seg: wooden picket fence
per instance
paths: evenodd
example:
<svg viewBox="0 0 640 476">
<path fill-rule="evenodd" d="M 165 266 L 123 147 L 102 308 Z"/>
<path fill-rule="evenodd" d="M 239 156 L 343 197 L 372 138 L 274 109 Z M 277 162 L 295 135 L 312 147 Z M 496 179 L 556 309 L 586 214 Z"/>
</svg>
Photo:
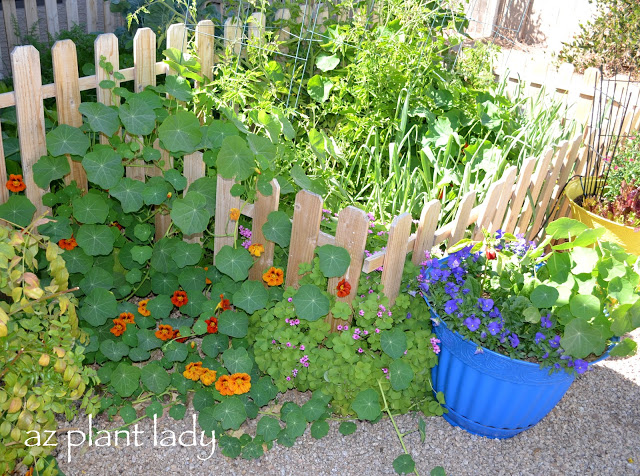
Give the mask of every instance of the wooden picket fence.
<svg viewBox="0 0 640 476">
<path fill-rule="evenodd" d="M 408 212 L 395 217 L 390 225 L 386 249 L 365 258 L 364 252 L 369 222 L 365 212 L 354 207 L 348 207 L 340 211 L 335 237 L 320 231 L 323 203 L 321 196 L 302 190 L 296 195 L 286 284 L 296 286 L 298 264 L 312 260 L 316 246 L 331 244 L 344 247 L 350 254 L 352 261 L 345 278 L 351 283 L 357 283 L 361 273 L 370 273 L 382 266 L 382 282 L 387 296 L 393 301 L 399 293 L 403 267 L 408 253 L 412 253 L 412 261 L 417 264 L 425 259 L 425 252 L 438 245 L 452 245 L 465 236 L 481 238 L 483 228 L 493 232 L 499 229 L 512 233 L 523 233 L 529 238 L 535 237 L 549 215 L 560 216 L 567 214 L 567 206 L 561 202 L 561 191 L 568 178 L 584 169 L 585 157 L 582 134 L 569 141 L 565 141 L 538 157 L 527 158 L 519 171 L 515 166 L 509 167 L 489 189 L 483 202 L 477 203 L 476 191 L 463 196 L 455 220 L 437 229 L 441 205 L 437 199 L 426 203 L 418 220 L 415 233 L 411 233 L 413 218 Z M 0 95 L 0 108 L 16 106 L 23 173 L 27 196 L 36 206 L 38 215 L 48 211 L 42 202 L 43 191 L 33 182 L 33 164 L 47 153 L 46 144 L 43 99 L 56 98 L 59 123 L 78 127 L 83 123 L 79 108 L 81 90 L 96 89 L 98 101 L 112 106 L 114 99 L 110 92 L 98 86 L 107 75 L 98 64 L 102 56 L 124 75 L 124 82 L 133 80 L 136 93 L 156 83 L 157 75 L 172 74 L 165 63 L 156 62 L 156 35 L 149 29 L 140 29 L 134 39 L 134 67 L 120 70 L 118 44 L 114 34 L 102 34 L 95 41 L 96 75 L 79 78 L 74 43 L 68 40 L 58 42 L 53 46 L 54 84 L 42 85 L 38 52 L 33 46 L 16 47 L 11 56 L 16 91 Z M 254 204 L 244 204 L 230 193 L 233 181 L 218 177 L 215 217 L 227 217 L 231 208 L 238 208 L 252 220 L 253 243 L 265 243 L 265 251 L 250 273 L 250 279 L 260 279 L 262 271 L 273 263 L 274 245 L 266 241 L 261 231 L 269 213 L 279 208 L 279 187 L 274 180 L 273 195 L 258 197 Z M 194 46 L 205 75 L 213 69 L 215 47 L 212 21 L 201 21 L 195 31 Z M 185 156 L 183 173 L 189 184 L 206 174 L 201 152 Z M 167 46 L 186 51 L 190 35 L 183 24 L 175 24 L 167 30 Z M 579 119 L 587 116 L 593 101 L 592 87 L 587 91 L 585 79 L 585 90 L 581 92 L 576 108 Z M 67 182 L 75 180 L 81 188 L 87 189 L 87 179 L 80 164 L 73 162 L 71 172 L 66 178 Z M 145 167 L 127 169 L 127 177 L 143 180 L 151 174 Z M 214 256 L 225 245 L 233 244 L 232 236 L 215 237 Z M 169 217 L 158 214 L 156 218 L 157 231 L 161 236 L 169 225 Z M 7 178 L 0 130 L 0 183 L 4 184 Z M 225 220 L 215 220 L 215 236 L 227 234 Z M 5 186 L 0 188 L 0 204 L 9 199 Z M 328 291 L 336 294 L 337 277 L 329 281 Z M 161 151 L 167 167 L 173 167 L 168 151 Z M 629 121 L 630 127 L 637 127 L 639 115 L 635 114 Z M 225 48 L 234 48 L 233 37 L 225 40 Z M 349 296 L 340 299 L 349 302 L 355 297 L 356 285 Z M 190 236 L 186 240 L 198 242 L 199 236 Z"/>
</svg>

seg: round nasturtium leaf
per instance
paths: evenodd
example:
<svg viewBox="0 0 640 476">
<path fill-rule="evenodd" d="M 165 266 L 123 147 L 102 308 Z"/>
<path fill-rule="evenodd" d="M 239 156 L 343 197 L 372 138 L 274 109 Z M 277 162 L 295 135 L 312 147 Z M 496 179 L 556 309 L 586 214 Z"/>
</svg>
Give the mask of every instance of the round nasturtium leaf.
<svg viewBox="0 0 640 476">
<path fill-rule="evenodd" d="M 216 200 L 217 182 L 215 178 L 207 177 L 201 177 L 190 184 L 188 194 L 197 194 L 201 195 L 205 198 L 207 211 L 213 216 L 215 213 Z"/>
<path fill-rule="evenodd" d="M 354 433 L 357 429 L 357 425 L 354 423 L 350 421 L 346 421 L 341 423 L 339 427 L 339 431 L 342 435 L 347 436 Z"/>
<path fill-rule="evenodd" d="M 134 235 L 138 240 L 143 241 L 147 241 L 152 234 L 153 234 L 154 230 L 153 226 L 152 226 L 147 223 L 140 223 L 135 225 L 134 230 Z"/>
<path fill-rule="evenodd" d="M 220 120 L 214 120 L 209 125 L 207 131 L 207 137 L 211 149 L 218 149 L 222 147 L 224 139 L 230 136 L 239 136 L 239 131 L 235 125 L 229 122 L 224 122 Z"/>
<path fill-rule="evenodd" d="M 197 243 L 188 243 L 183 241 L 179 241 L 174 248 L 173 259 L 178 268 L 183 268 L 186 266 L 196 265 L 200 260 L 203 250 L 202 246 Z"/>
<path fill-rule="evenodd" d="M 268 292 L 260 282 L 254 281 L 244 281 L 239 291 L 236 292 L 233 296 L 233 302 L 234 306 L 243 310 L 249 314 L 253 314 L 256 311 L 265 307 L 268 299 Z"/>
<path fill-rule="evenodd" d="M 564 217 L 550 223 L 546 228 L 545 233 L 551 236 L 555 239 L 565 239 L 574 238 L 588 228 L 586 225 L 577 220 Z"/>
<path fill-rule="evenodd" d="M 278 392 L 277 387 L 272 382 L 271 377 L 263 377 L 256 382 L 252 382 L 250 392 L 250 396 L 254 402 L 258 407 L 262 407 L 266 405 L 277 396 Z"/>
<path fill-rule="evenodd" d="M 187 194 L 184 198 L 175 200 L 171 211 L 171 218 L 175 225 L 186 235 L 203 232 L 206 228 L 212 215 L 206 210 L 206 200 L 201 194 Z"/>
<path fill-rule="evenodd" d="M 228 245 L 224 245 L 215 258 L 216 262 L 215 265 L 219 271 L 227 275 L 237 282 L 244 280 L 248 277 L 249 270 L 253 264 L 253 259 L 248 251 L 243 248 L 239 248 L 235 249 Z"/>
<path fill-rule="evenodd" d="M 284 430 L 285 435 L 293 439 L 300 437 L 303 434 L 307 427 L 307 422 L 305 418 L 304 414 L 300 408 L 295 408 L 284 416 L 281 418 L 286 422 L 286 426 Z"/>
<path fill-rule="evenodd" d="M 531 294 L 530 299 L 533 304 L 540 309 L 546 309 L 550 308 L 558 301 L 559 293 L 557 289 L 553 287 L 541 284 L 536 287 Z"/>
<path fill-rule="evenodd" d="M 131 257 L 136 263 L 143 264 L 152 256 L 153 250 L 150 246 L 134 246 L 131 250 Z"/>
<path fill-rule="evenodd" d="M 70 173 L 70 167 L 69 162 L 66 156 L 58 156 L 56 157 L 48 155 L 41 157 L 33 166 L 33 177 L 36 184 L 43 189 L 47 189 L 52 181 L 59 179 Z"/>
<path fill-rule="evenodd" d="M 415 462 L 412 457 L 408 454 L 402 454 L 395 459 L 392 464 L 394 469 L 396 473 L 401 475 L 404 474 L 408 474 L 414 472 L 415 468 Z"/>
<path fill-rule="evenodd" d="M 88 103 L 81 103 L 78 108 L 79 112 L 87 118 L 89 125 L 94 132 L 100 132 L 109 137 L 113 136 L 117 132 L 120 127 L 120 122 L 117 108 L 108 106 L 98 102 L 92 102 Z"/>
<path fill-rule="evenodd" d="M 236 396 L 226 398 L 214 407 L 214 416 L 221 424 L 224 430 L 232 429 L 237 430 L 247 417 L 245 407 L 240 398 Z"/>
<path fill-rule="evenodd" d="M 124 398 L 131 396 L 140 386 L 140 379 L 141 371 L 139 368 L 125 362 L 121 362 L 113 371 L 111 375 L 111 384 L 119 395 Z"/>
<path fill-rule="evenodd" d="M 393 389 L 397 391 L 403 390 L 409 387 L 414 376 L 414 372 L 409 364 L 399 359 L 392 362 L 389 367 L 390 381 Z"/>
<path fill-rule="evenodd" d="M 171 407 L 169 411 L 169 415 L 175 420 L 182 420 L 184 417 L 186 413 L 186 405 L 176 404 Z"/>
<path fill-rule="evenodd" d="M 174 272 L 176 265 L 172 257 L 176 243 L 180 240 L 169 238 L 163 238 L 156 243 L 156 244 L 153 248 L 150 265 L 157 271 L 163 273 Z"/>
<path fill-rule="evenodd" d="M 328 244 L 316 249 L 320 262 L 320 268 L 325 277 L 336 277 L 344 275 L 349 267 L 350 263 L 350 256 L 347 250 L 343 248 Z"/>
<path fill-rule="evenodd" d="M 86 294 L 90 294 L 93 289 L 98 288 L 109 290 L 113 287 L 114 280 L 113 279 L 113 274 L 100 267 L 92 267 L 85 275 L 79 284 L 81 290 Z"/>
<path fill-rule="evenodd" d="M 158 128 L 158 134 L 164 148 L 171 152 L 181 152 L 190 153 L 195 151 L 202 138 L 202 133 L 200 129 L 200 123 L 196 116 L 191 112 L 182 110 L 174 114 L 167 117 Z"/>
<path fill-rule="evenodd" d="M 178 191 L 182 191 L 186 187 L 187 183 L 186 177 L 176 170 L 174 169 L 169 169 L 164 172 L 164 179 L 168 182 Z"/>
<path fill-rule="evenodd" d="M 188 80 L 181 76 L 171 75 L 167 75 L 165 82 L 165 87 L 167 93 L 175 98 L 180 101 L 189 101 L 193 97 L 191 86 Z"/>
<path fill-rule="evenodd" d="M 151 280 L 152 290 L 154 294 L 171 294 L 178 289 L 179 285 L 177 276 L 171 273 L 166 273 L 156 272 L 152 273 Z"/>
<path fill-rule="evenodd" d="M 93 193 L 89 193 L 83 196 L 75 198 L 72 203 L 73 207 L 73 216 L 79 223 L 86 224 L 100 224 L 104 223 L 109 212 L 109 207 L 105 199 L 100 195 Z"/>
<path fill-rule="evenodd" d="M 340 62 L 340 57 L 337 55 L 320 54 L 316 59 L 316 65 L 320 71 L 325 72 L 332 70 L 336 68 Z"/>
<path fill-rule="evenodd" d="M 359 392 L 351 405 L 353 409 L 357 414 L 359 419 L 372 421 L 379 417 L 381 411 L 381 407 L 379 401 L 379 393 L 373 389 L 366 389 Z"/>
<path fill-rule="evenodd" d="M 151 355 L 149 351 L 143 350 L 137 347 L 133 347 L 129 351 L 128 357 L 134 362 L 140 362 L 145 361 L 149 359 Z"/>
<path fill-rule="evenodd" d="M 224 351 L 222 355 L 224 366 L 231 374 L 236 373 L 250 373 L 253 366 L 253 362 L 246 349 L 242 348 L 235 349 L 231 348 Z"/>
<path fill-rule="evenodd" d="M 324 420 L 319 420 L 314 422 L 311 426 L 311 436 L 315 439 L 320 439 L 324 437 L 328 434 L 330 428 L 328 423 Z"/>
<path fill-rule="evenodd" d="M 190 266 L 183 269 L 178 276 L 178 280 L 180 285 L 188 294 L 200 292 L 204 289 L 206 282 L 205 272 L 203 268 Z M 176 244 L 176 249 L 179 247 Z"/>
<path fill-rule="evenodd" d="M 170 341 L 165 345 L 164 349 L 164 355 L 169 361 L 176 362 L 181 362 L 185 360 L 188 355 L 188 351 L 187 347 L 185 343 L 180 343 L 176 341 Z"/>
<path fill-rule="evenodd" d="M 80 317 L 93 326 L 97 327 L 105 324 L 108 319 L 116 317 L 117 309 L 117 302 L 113 293 L 103 288 L 94 288 L 84 300 L 80 308 Z"/>
<path fill-rule="evenodd" d="M 77 244 L 89 255 L 93 256 L 110 254 L 113 249 L 115 238 L 109 227 L 105 225 L 80 225 L 76 238 Z"/>
<path fill-rule="evenodd" d="M 256 435 L 263 436 L 265 442 L 274 441 L 277 437 L 281 430 L 279 422 L 274 418 L 270 416 L 263 416 L 258 423 L 256 431 Z"/>
<path fill-rule="evenodd" d="M 69 219 L 64 217 L 56 217 L 55 219 L 39 226 L 38 230 L 41 235 L 48 236 L 52 242 L 56 243 L 63 239 L 69 239 L 72 235 L 72 231 Z M 67 260 L 67 255 L 65 252 L 64 259 Z"/>
<path fill-rule="evenodd" d="M 171 190 L 170 186 L 163 177 L 156 176 L 149 178 L 144 187 L 142 194 L 145 205 L 160 205 L 167 199 L 167 195 Z"/>
<path fill-rule="evenodd" d="M 37 209 L 25 195 L 11 195 L 5 204 L 0 205 L 0 219 L 4 219 L 22 227 L 26 227 L 32 220 L 33 215 Z"/>
<path fill-rule="evenodd" d="M 564 334 L 560 342 L 561 347 L 565 350 L 565 354 L 575 358 L 584 358 L 591 354 L 599 355 L 604 351 L 606 344 L 606 339 L 603 337 L 601 329 L 589 323 L 586 319 L 576 318 L 567 324 L 564 329 Z"/>
<path fill-rule="evenodd" d="M 247 314 L 241 311 L 226 310 L 218 317 L 218 332 L 231 337 L 242 338 L 246 336 L 248 331 L 248 318 Z"/>
<path fill-rule="evenodd" d="M 284 248 L 288 247 L 290 242 L 292 226 L 291 221 L 286 213 L 282 211 L 274 211 L 268 214 L 267 222 L 263 225 L 262 230 L 265 238 L 276 243 L 280 246 Z"/>
<path fill-rule="evenodd" d="M 64 252 L 62 256 L 65 261 L 67 269 L 69 273 L 79 273 L 83 274 L 88 272 L 93 265 L 93 257 L 86 254 L 80 247 L 77 247 L 72 250 Z"/>
<path fill-rule="evenodd" d="M 100 345 L 100 351 L 109 359 L 113 361 L 118 361 L 120 360 L 129 353 L 129 348 L 124 342 L 108 339 L 102 341 Z"/>
<path fill-rule="evenodd" d="M 157 319 L 164 319 L 168 317 L 170 313 L 173 309 L 173 305 L 168 295 L 159 295 L 151 299 L 150 299 L 147 305 L 147 310 L 151 311 L 151 316 Z"/>
<path fill-rule="evenodd" d="M 124 175 L 124 167 L 122 164 L 122 157 L 110 147 L 105 145 L 98 144 L 94 146 L 92 151 L 86 154 L 82 161 L 82 165 L 86 172 L 88 180 L 106 190 L 116 185 Z"/>
<path fill-rule="evenodd" d="M 132 135 L 149 135 L 155 128 L 156 115 L 152 107 L 143 99 L 137 96 L 133 96 L 128 99 L 126 103 L 121 105 L 119 109 L 119 117 L 127 132 Z"/>
<path fill-rule="evenodd" d="M 141 370 L 141 380 L 142 382 L 148 390 L 156 394 L 164 392 L 171 382 L 171 377 L 168 373 L 157 361 L 146 364 Z"/>
<path fill-rule="evenodd" d="M 228 348 L 229 342 L 228 336 L 220 334 L 208 334 L 202 339 L 201 348 L 202 352 L 206 355 L 213 358 L 217 357 L 220 353 L 222 351 Z"/>
<path fill-rule="evenodd" d="M 122 208 L 125 213 L 129 213 L 137 211 L 144 205 L 143 192 L 145 187 L 144 183 L 138 180 L 131 179 L 127 177 L 123 177 L 116 185 L 109 189 L 109 193 L 120 201 Z"/>
<path fill-rule="evenodd" d="M 298 291 L 293 298 L 293 302 L 297 316 L 301 319 L 311 321 L 315 321 L 328 314 L 330 307 L 330 301 L 316 285 L 308 284 L 300 287 Z"/>
<path fill-rule="evenodd" d="M 381 347 L 383 351 L 393 359 L 396 359 L 401 357 L 407 349 L 407 340 L 405 332 L 399 329 L 395 329 L 391 330 L 383 331 L 381 335 Z"/>
<path fill-rule="evenodd" d="M 61 156 L 68 154 L 79 156 L 84 156 L 90 145 L 90 141 L 88 136 L 78 128 L 65 124 L 60 124 L 55 128 L 48 132 L 46 136 L 47 149 L 52 156 Z"/>
<path fill-rule="evenodd" d="M 224 139 L 220 150 L 217 157 L 217 170 L 221 177 L 229 179 L 234 178 L 238 181 L 244 180 L 252 175 L 255 166 L 254 155 L 247 145 L 245 140 L 238 136 L 229 136 Z"/>
<path fill-rule="evenodd" d="M 590 295 L 576 295 L 571 298 L 569 304 L 571 313 L 576 317 L 586 319 L 590 319 L 599 315 L 601 311 L 602 307 L 600 300 L 596 296 Z"/>
</svg>

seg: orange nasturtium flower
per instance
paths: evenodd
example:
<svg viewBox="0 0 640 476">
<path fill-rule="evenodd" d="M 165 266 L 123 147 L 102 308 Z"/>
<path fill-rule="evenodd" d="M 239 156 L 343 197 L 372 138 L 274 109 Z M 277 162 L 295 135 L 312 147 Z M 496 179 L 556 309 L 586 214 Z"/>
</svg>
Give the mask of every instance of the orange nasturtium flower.
<svg viewBox="0 0 640 476">
<path fill-rule="evenodd" d="M 122 319 L 118 318 L 117 318 L 113 320 L 113 326 L 110 330 L 111 333 L 118 337 L 122 335 L 125 332 L 127 323 Z"/>
<path fill-rule="evenodd" d="M 337 290 L 337 296 L 340 297 L 345 297 L 349 295 L 351 291 L 351 285 L 344 279 L 338 283 L 338 284 L 336 288 Z"/>
<path fill-rule="evenodd" d="M 231 221 L 236 221 L 239 219 L 240 215 L 240 210 L 237 208 L 231 208 L 229 216 Z"/>
<path fill-rule="evenodd" d="M 18 175 L 10 174 L 9 178 L 6 184 L 6 188 L 15 193 L 20 192 L 26 189 L 26 185 L 24 184 L 22 175 Z"/>
<path fill-rule="evenodd" d="M 218 331 L 218 320 L 217 318 L 212 316 L 210 319 L 204 321 L 207 325 L 207 333 L 211 334 L 219 332 Z"/>
<path fill-rule="evenodd" d="M 282 269 L 272 267 L 263 274 L 263 280 L 270 286 L 277 286 L 283 284 L 283 278 L 284 274 Z"/>
<path fill-rule="evenodd" d="M 166 341 L 174 338 L 174 331 L 171 325 L 159 325 L 159 329 L 155 332 L 155 336 L 159 339 Z"/>
<path fill-rule="evenodd" d="M 226 396 L 234 395 L 236 388 L 234 380 L 228 375 L 222 375 L 215 384 L 215 388 L 219 391 L 221 395 Z"/>
<path fill-rule="evenodd" d="M 187 294 L 185 291 L 181 291 L 179 290 L 174 292 L 172 298 L 171 296 L 171 301 L 176 307 L 180 307 L 188 303 L 188 299 Z"/>
<path fill-rule="evenodd" d="M 133 314 L 129 312 L 124 312 L 119 315 L 119 319 L 120 319 L 127 324 L 133 324 L 135 318 Z"/>
<path fill-rule="evenodd" d="M 208 369 L 202 367 L 202 361 L 192 362 L 187 365 L 185 371 L 183 372 L 183 376 L 188 379 L 195 381 L 199 380 L 201 375 L 203 375 Z"/>
<path fill-rule="evenodd" d="M 217 372 L 210 369 L 206 369 L 204 373 L 200 375 L 200 380 L 205 386 L 209 386 L 215 382 L 217 376 Z"/>
<path fill-rule="evenodd" d="M 216 307 L 216 310 L 220 309 L 223 311 L 230 310 L 231 308 L 230 302 L 229 300 L 224 298 L 224 294 L 220 294 L 220 301 Z"/>
<path fill-rule="evenodd" d="M 59 240 L 58 245 L 61 248 L 68 251 L 72 250 L 76 247 L 78 246 L 76 241 L 74 237 L 72 236 L 71 238 L 67 239 L 63 239 Z"/>
<path fill-rule="evenodd" d="M 146 317 L 150 315 L 151 313 L 146 307 L 150 299 L 146 299 L 141 301 L 138 304 L 138 313 L 141 315 Z"/>
<path fill-rule="evenodd" d="M 249 392 L 251 385 L 251 378 L 248 374 L 244 373 L 236 373 L 231 375 L 231 379 L 233 380 L 235 387 L 235 394 L 238 395 L 243 394 Z"/>
<path fill-rule="evenodd" d="M 259 257 L 264 251 L 264 246 L 261 244 L 253 244 L 249 246 L 248 250 L 252 256 Z"/>
<path fill-rule="evenodd" d="M 176 341 L 180 343 L 184 343 L 188 338 L 189 337 L 184 337 L 180 338 L 181 336 L 179 330 L 174 330 L 173 333 L 173 338 L 177 340 Z"/>
<path fill-rule="evenodd" d="M 207 277 L 205 277 L 205 282 L 206 284 L 210 284 L 213 282 Z M 205 272 L 208 271 L 209 268 L 208 267 L 204 267 Z"/>
<path fill-rule="evenodd" d="M 27 472 L 26 471 L 25 476 L 33 476 L 33 472 L 34 468 L 32 465 Z"/>
</svg>

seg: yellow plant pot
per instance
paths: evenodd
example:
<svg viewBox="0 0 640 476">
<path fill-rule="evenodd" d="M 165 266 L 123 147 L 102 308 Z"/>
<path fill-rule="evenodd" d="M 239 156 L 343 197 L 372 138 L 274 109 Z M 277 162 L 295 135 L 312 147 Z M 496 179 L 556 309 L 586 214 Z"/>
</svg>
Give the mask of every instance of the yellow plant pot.
<svg viewBox="0 0 640 476">
<path fill-rule="evenodd" d="M 583 194 L 583 190 L 578 178 L 567 184 L 564 192 L 570 203 L 573 218 L 592 228 L 603 227 L 608 231 L 603 235 L 602 240 L 616 243 L 623 247 L 629 253 L 640 255 L 640 230 L 614 222 L 590 212 L 575 203 L 575 200 Z M 585 184 L 592 188 L 596 185 L 597 181 L 589 181 Z"/>
</svg>

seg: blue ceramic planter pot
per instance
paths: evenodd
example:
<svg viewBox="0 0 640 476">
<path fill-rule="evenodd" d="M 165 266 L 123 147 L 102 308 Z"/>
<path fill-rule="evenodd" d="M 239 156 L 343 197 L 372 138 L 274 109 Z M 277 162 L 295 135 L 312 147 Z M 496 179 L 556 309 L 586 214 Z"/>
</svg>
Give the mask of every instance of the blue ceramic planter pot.
<svg viewBox="0 0 640 476">
<path fill-rule="evenodd" d="M 477 354 L 477 345 L 463 338 L 440 321 L 439 325 L 433 324 L 433 331 L 441 341 L 438 364 L 432 370 L 432 381 L 434 392 L 443 392 L 448 412 L 442 416 L 451 424 L 462 428 L 471 433 L 491 438 L 510 438 L 532 427 L 546 416 L 562 398 L 575 379 L 574 375 L 562 371 L 549 374 L 548 369 L 541 369 L 539 365 L 510 358 L 487 349 Z M 601 359 L 607 357 L 608 351 Z"/>
</svg>

